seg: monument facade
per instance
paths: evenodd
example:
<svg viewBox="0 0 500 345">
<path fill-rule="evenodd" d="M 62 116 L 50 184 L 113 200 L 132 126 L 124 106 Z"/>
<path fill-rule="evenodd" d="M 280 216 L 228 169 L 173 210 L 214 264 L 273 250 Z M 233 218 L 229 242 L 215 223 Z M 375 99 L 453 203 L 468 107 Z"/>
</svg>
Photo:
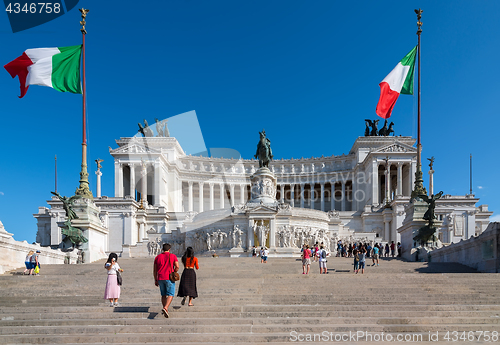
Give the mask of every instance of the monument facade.
<svg viewBox="0 0 500 345">
<path fill-rule="evenodd" d="M 415 138 L 399 136 L 358 136 L 348 154 L 296 159 L 274 159 L 269 140 L 263 130 L 258 141 L 256 159 L 229 159 L 186 155 L 175 137 L 149 135 L 116 139 L 117 147 L 109 149 L 114 161 L 114 196 L 98 196 L 94 200 L 102 227 L 104 245 L 99 251 L 119 253 L 123 256 L 151 256 L 158 242 L 168 242 L 173 245 L 172 252 L 180 255 L 187 246 L 193 246 L 197 252 L 217 251 L 220 255 L 246 256 L 253 245 L 270 248 L 270 256 L 299 256 L 301 244 L 321 242 L 334 252 L 338 239 L 346 241 L 401 242 L 401 235 L 398 231 L 403 225 L 415 179 L 416 157 Z M 435 212 L 439 225 L 436 235 L 442 243 L 454 243 L 482 233 L 486 229 L 491 214 L 486 205 L 476 206 L 479 200 L 472 195 L 453 196 L 445 194 L 435 202 Z M 50 207 L 41 207 L 35 216 L 38 222 L 37 242 L 44 246 L 58 246 L 62 239 L 60 225 L 65 215 L 62 203 L 55 196 L 48 203 Z"/>
</svg>

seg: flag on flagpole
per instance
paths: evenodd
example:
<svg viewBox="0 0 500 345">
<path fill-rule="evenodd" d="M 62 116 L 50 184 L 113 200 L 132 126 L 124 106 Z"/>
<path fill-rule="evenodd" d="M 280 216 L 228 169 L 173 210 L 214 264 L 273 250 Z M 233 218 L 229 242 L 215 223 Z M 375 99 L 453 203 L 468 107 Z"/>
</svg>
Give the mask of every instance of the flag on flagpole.
<svg viewBox="0 0 500 345">
<path fill-rule="evenodd" d="M 395 104 L 400 94 L 406 94 L 413 95 L 414 66 L 417 49 L 416 45 L 397 65 L 384 79 L 379 85 L 381 90 L 379 100 L 376 109 L 376 114 L 382 118 L 387 119 L 390 117 Z"/>
<path fill-rule="evenodd" d="M 4 67 L 13 78 L 19 77 L 21 93 L 20 98 L 24 97 L 28 89 L 29 85 L 37 85 L 48 86 L 62 92 L 82 93 L 80 79 L 80 61 L 82 49 L 82 45 L 65 47 L 28 49 L 19 57 L 5 65 Z"/>
</svg>

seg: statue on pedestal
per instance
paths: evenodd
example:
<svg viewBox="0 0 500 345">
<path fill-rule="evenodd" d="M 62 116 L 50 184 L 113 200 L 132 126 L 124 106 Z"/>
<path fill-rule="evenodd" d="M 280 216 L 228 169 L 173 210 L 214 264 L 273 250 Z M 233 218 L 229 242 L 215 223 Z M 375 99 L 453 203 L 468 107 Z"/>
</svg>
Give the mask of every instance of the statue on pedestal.
<svg viewBox="0 0 500 345">
<path fill-rule="evenodd" d="M 63 203 L 63 207 L 66 213 L 66 218 L 67 216 L 68 220 L 77 219 L 79 218 L 73 210 L 72 208 L 75 200 L 82 198 L 83 197 L 79 195 L 75 195 L 69 198 L 60 195 L 60 194 L 56 192 L 52 192 L 50 193 L 58 197 L 61 202 Z"/>
<path fill-rule="evenodd" d="M 379 131 L 379 136 L 388 136 L 391 134 L 389 133 L 394 133 L 394 132 L 393 128 L 394 124 L 392 121 L 389 125 L 389 128 L 387 125 L 387 118 L 384 123 L 384 125 Z"/>
<path fill-rule="evenodd" d="M 419 241 L 422 245 L 430 241 L 435 242 L 437 239 L 435 235 L 436 229 L 434 225 L 434 220 L 437 218 L 435 214 L 435 204 L 438 199 L 440 199 L 443 194 L 442 190 L 437 195 L 433 195 L 429 198 L 424 194 L 418 195 L 422 200 L 429 204 L 428 208 L 423 217 L 421 217 L 429 222 L 426 226 L 422 227 L 418 230 L 418 234 L 413 238 L 415 241 Z"/>
<path fill-rule="evenodd" d="M 259 159 L 259 168 L 265 167 L 269 168 L 269 163 L 272 159 L 273 158 L 271 146 L 271 142 L 270 141 L 266 136 L 265 130 L 261 131 L 263 132 L 259 132 L 260 136 L 260 140 L 257 146 L 257 150 L 255 155 L 254 158 Z"/>
<path fill-rule="evenodd" d="M 64 223 L 65 226 L 61 228 L 62 234 L 66 236 L 73 245 L 77 245 L 81 243 L 87 243 L 88 241 L 83 235 L 82 230 L 71 225 L 71 220 L 80 218 L 76 214 L 72 208 L 75 200 L 82 198 L 83 197 L 79 195 L 75 195 L 69 198 L 62 196 L 56 192 L 50 192 L 54 195 L 57 196 L 62 203 L 63 203 L 63 207 L 66 213 L 67 220 Z"/>
</svg>

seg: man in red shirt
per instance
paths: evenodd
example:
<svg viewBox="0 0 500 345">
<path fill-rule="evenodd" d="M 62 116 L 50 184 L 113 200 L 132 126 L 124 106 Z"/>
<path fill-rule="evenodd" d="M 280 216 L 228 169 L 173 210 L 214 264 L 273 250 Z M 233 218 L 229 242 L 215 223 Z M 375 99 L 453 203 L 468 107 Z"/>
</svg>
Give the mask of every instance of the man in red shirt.
<svg viewBox="0 0 500 345">
<path fill-rule="evenodd" d="M 175 282 L 170 281 L 169 276 L 171 272 L 177 272 L 179 269 L 179 264 L 176 255 L 169 252 L 172 245 L 165 243 L 163 246 L 163 253 L 162 253 L 155 257 L 153 273 L 155 281 L 155 286 L 159 286 L 162 298 L 162 303 L 163 307 L 162 312 L 165 318 L 169 318 L 168 308 L 172 301 L 175 291 Z"/>
</svg>

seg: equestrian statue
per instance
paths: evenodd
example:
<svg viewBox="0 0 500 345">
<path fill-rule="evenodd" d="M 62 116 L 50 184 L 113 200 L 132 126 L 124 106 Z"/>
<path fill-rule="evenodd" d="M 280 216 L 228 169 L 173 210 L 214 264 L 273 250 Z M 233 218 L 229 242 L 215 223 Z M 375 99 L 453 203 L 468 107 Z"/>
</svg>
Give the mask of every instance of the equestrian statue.
<svg viewBox="0 0 500 345">
<path fill-rule="evenodd" d="M 259 168 L 260 168 L 264 167 L 269 168 L 269 163 L 272 159 L 273 158 L 271 146 L 271 142 L 266 136 L 265 130 L 261 131 L 263 132 L 259 132 L 260 136 L 260 140 L 257 146 L 257 150 L 255 155 L 254 158 L 259 159 Z"/>
</svg>

